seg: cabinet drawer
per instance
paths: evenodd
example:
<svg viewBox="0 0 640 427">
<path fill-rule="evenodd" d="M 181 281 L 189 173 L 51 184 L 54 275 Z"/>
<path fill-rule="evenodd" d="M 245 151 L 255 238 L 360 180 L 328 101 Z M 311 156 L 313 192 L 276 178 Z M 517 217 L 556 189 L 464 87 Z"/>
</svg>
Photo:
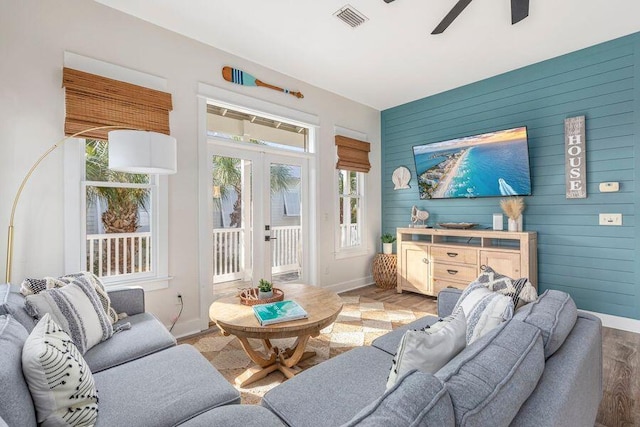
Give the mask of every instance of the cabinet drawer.
<svg viewBox="0 0 640 427">
<path fill-rule="evenodd" d="M 440 263 L 436 262 L 433 267 L 433 274 L 434 278 L 464 282 L 469 283 L 477 278 L 477 267 L 473 265 L 474 266 L 445 263 Z"/>
<path fill-rule="evenodd" d="M 476 265 L 477 261 L 477 250 L 471 248 L 449 247 L 432 246 L 431 250 L 431 254 L 434 262 L 470 264 Z"/>
<path fill-rule="evenodd" d="M 434 294 L 437 295 L 441 290 L 445 288 L 450 287 L 463 290 L 468 286 L 469 282 L 458 282 L 446 280 L 444 279 L 434 278 L 433 282 L 434 288 Z"/>
</svg>

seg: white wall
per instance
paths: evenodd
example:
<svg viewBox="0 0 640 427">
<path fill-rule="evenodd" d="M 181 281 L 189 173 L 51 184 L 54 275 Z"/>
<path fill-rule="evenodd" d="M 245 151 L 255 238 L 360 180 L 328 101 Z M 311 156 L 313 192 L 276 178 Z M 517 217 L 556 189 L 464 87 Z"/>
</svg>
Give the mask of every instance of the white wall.
<svg viewBox="0 0 640 427">
<path fill-rule="evenodd" d="M 64 50 L 168 79 L 174 107 L 170 117 L 172 135 L 178 139 L 178 173 L 169 178 L 169 274 L 174 276 L 169 289 L 147 292 L 147 308 L 168 325 L 175 312 L 175 294 L 181 292 L 186 307 L 175 331 L 178 335 L 193 331 L 199 317 L 198 250 L 197 83 L 201 82 L 231 90 L 316 115 L 320 118 L 319 141 L 319 178 L 317 238 L 319 285 L 336 289 L 369 282 L 371 259 L 377 248 L 380 223 L 380 113 L 375 110 L 237 57 L 170 32 L 91 1 L 81 0 L 1 0 L 0 5 L 0 188 L 0 273 L 4 276 L 6 230 L 13 197 L 21 179 L 35 159 L 63 135 L 64 93 L 61 84 Z M 32 176 L 17 208 L 13 281 L 17 283 L 26 277 L 64 274 L 63 235 L 63 162 L 62 149 L 51 155 Z M 335 169 L 334 125 L 356 130 L 367 134 L 372 145 L 370 159 L 373 166 L 367 180 L 368 255 L 335 261 L 333 240 L 335 220 L 333 186 Z M 303 92 L 306 97 L 302 100 L 263 88 L 246 88 L 225 82 L 220 75 L 224 64 L 240 68 L 268 82 Z M 242 37 L 252 37 L 244 27 Z M 212 25 L 222 17 L 211 16 Z M 318 66 L 322 66 L 323 58 L 317 58 Z"/>
</svg>

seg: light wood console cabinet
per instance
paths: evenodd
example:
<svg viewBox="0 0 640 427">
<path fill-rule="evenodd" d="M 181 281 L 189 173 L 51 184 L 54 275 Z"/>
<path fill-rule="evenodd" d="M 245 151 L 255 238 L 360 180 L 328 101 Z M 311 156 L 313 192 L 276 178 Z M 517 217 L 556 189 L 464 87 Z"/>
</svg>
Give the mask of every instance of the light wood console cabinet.
<svg viewBox="0 0 640 427">
<path fill-rule="evenodd" d="M 480 274 L 482 266 L 489 266 L 498 272 L 513 278 L 528 277 L 537 288 L 537 232 L 518 232 L 483 230 L 469 230 L 421 228 L 397 228 L 398 275 L 396 292 L 400 293 L 404 290 L 434 296 L 443 288 L 452 287 L 463 289 Z"/>
</svg>

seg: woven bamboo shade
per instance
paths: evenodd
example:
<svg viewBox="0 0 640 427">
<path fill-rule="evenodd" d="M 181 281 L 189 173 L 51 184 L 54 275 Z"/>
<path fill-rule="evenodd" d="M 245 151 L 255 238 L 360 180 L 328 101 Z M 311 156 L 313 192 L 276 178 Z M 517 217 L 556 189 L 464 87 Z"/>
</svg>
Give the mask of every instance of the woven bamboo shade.
<svg viewBox="0 0 640 427">
<path fill-rule="evenodd" d="M 169 113 L 172 109 L 172 103 L 171 94 L 68 68 L 63 68 L 63 86 L 65 90 L 66 109 L 65 126 L 65 134 L 70 135 L 93 127 L 108 126 L 119 126 L 169 134 Z M 83 134 L 84 137 L 106 140 L 109 129 L 102 129 Z"/>
<path fill-rule="evenodd" d="M 338 135 L 335 135 L 335 144 L 337 148 L 338 161 L 336 165 L 336 169 L 342 169 L 360 172 L 368 172 L 371 168 L 369 161 L 368 154 L 370 151 L 370 143 Z"/>
</svg>

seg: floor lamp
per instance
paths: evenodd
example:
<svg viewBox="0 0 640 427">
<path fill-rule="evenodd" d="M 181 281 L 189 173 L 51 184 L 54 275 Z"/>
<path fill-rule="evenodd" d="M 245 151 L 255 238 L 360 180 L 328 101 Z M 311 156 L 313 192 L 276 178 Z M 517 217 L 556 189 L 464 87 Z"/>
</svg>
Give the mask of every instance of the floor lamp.
<svg viewBox="0 0 640 427">
<path fill-rule="evenodd" d="M 121 172 L 148 174 L 172 174 L 177 172 L 177 148 L 176 139 L 168 135 L 122 126 L 100 126 L 83 130 L 60 140 L 46 151 L 32 166 L 23 179 L 13 201 L 8 230 L 6 265 L 6 283 L 11 283 L 13 248 L 14 216 L 19 199 L 27 181 L 43 160 L 52 152 L 69 139 L 75 138 L 96 130 L 117 129 L 108 132 L 109 162 L 109 169 Z"/>
</svg>

